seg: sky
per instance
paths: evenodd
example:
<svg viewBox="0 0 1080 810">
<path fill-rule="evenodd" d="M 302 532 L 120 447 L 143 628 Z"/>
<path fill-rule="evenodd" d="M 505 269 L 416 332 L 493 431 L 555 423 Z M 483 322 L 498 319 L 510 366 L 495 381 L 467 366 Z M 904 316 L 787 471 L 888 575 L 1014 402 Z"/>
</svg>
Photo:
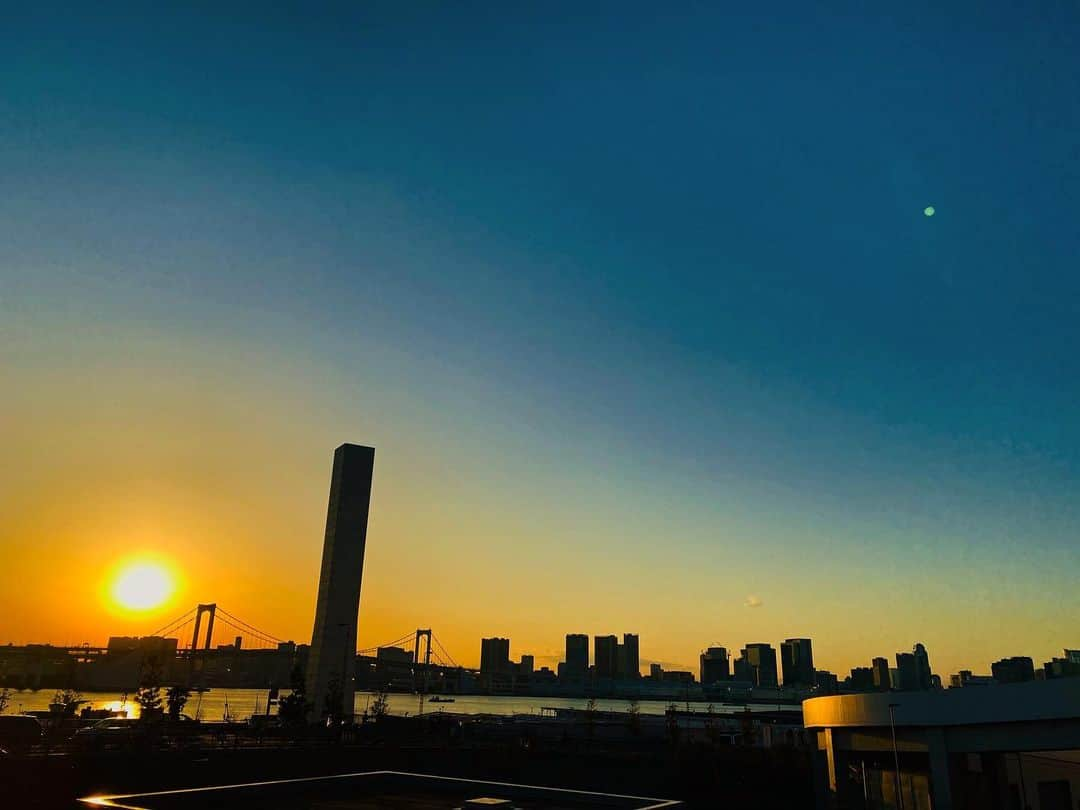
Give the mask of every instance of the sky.
<svg viewBox="0 0 1080 810">
<path fill-rule="evenodd" d="M 8 10 L 0 50 L 0 642 L 103 643 L 110 634 L 149 633 L 197 603 L 212 601 L 279 638 L 310 639 L 333 448 L 345 441 L 375 446 L 376 468 L 359 625 L 360 646 L 374 646 L 428 625 L 460 664 L 478 664 L 481 636 L 510 636 L 512 652 L 552 666 L 568 633 L 640 633 L 642 661 L 695 670 L 701 648 L 812 636 L 817 666 L 842 672 L 923 642 L 942 676 L 1016 654 L 1042 661 L 1080 644 L 1080 349 L 1080 67 L 1074 48 L 1080 13 L 1073 3 L 897 4 L 870 12 L 862 3 L 728 8 L 716 3 L 48 4 Z M 174 596 L 154 611 L 121 611 L 107 596 L 117 569 L 133 559 L 161 559 L 178 578 Z"/>
</svg>

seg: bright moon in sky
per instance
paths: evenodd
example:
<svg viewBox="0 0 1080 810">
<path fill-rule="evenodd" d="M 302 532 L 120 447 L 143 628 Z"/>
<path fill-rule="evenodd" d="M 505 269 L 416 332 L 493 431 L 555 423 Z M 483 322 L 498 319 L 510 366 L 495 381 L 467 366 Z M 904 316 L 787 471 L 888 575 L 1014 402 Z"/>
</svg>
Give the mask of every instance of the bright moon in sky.
<svg viewBox="0 0 1080 810">
<path fill-rule="evenodd" d="M 927 206 L 923 212 L 926 217 L 932 217 L 935 213 L 935 208 L 932 206 Z"/>
<path fill-rule="evenodd" d="M 112 591 L 114 600 L 121 606 L 131 610 L 146 610 L 159 606 L 167 600 L 174 590 L 173 577 L 161 564 L 143 562 L 130 564 L 121 570 L 114 581 Z"/>
</svg>

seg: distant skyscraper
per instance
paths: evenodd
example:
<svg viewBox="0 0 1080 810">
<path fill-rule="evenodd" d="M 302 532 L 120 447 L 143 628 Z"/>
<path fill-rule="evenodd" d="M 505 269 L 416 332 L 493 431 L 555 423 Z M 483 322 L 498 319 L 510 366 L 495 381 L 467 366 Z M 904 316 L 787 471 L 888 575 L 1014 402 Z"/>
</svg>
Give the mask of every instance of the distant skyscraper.
<svg viewBox="0 0 1080 810">
<path fill-rule="evenodd" d="M 991 668 L 993 679 L 999 683 L 1016 683 L 1034 680 L 1035 676 L 1033 659 L 1029 657 L 1015 656 L 1014 657 L 1002 659 L 992 664 Z"/>
<path fill-rule="evenodd" d="M 783 681 L 785 686 L 798 686 L 811 687 L 814 683 L 814 671 L 811 639 L 806 638 L 786 639 L 780 646 Z"/>
<path fill-rule="evenodd" d="M 585 634 L 567 634 L 566 639 L 564 672 L 570 677 L 579 678 L 584 677 L 588 669 L 589 661 L 589 654 L 588 647 L 589 637 Z"/>
<path fill-rule="evenodd" d="M 754 685 L 761 687 L 778 687 L 778 675 L 775 649 L 771 645 L 764 643 L 747 644 L 741 654 L 749 666 Z"/>
<path fill-rule="evenodd" d="M 727 650 L 723 647 L 711 647 L 700 654 L 699 665 L 699 677 L 702 685 L 706 686 L 729 679 L 729 663 Z"/>
<path fill-rule="evenodd" d="M 595 673 L 598 678 L 615 678 L 618 666 L 618 639 L 615 635 L 594 636 L 594 661 Z"/>
<path fill-rule="evenodd" d="M 622 665 L 620 673 L 620 676 L 631 680 L 640 678 L 639 635 L 624 633 L 623 638 L 621 661 Z"/>
<path fill-rule="evenodd" d="M 889 691 L 891 687 L 890 671 L 887 659 L 880 657 L 875 657 L 872 661 L 871 667 L 873 674 L 873 680 L 875 689 L 879 691 Z"/>
<path fill-rule="evenodd" d="M 928 654 L 924 645 L 920 643 L 915 643 L 913 650 L 913 655 L 915 659 L 915 663 L 917 682 L 917 688 L 921 690 L 928 690 L 932 688 L 933 684 L 932 672 L 928 658 Z"/>
<path fill-rule="evenodd" d="M 898 689 L 905 691 L 927 690 L 931 688 L 931 680 L 928 659 L 925 649 L 922 644 L 917 644 L 913 653 L 896 653 L 897 672 L 896 683 Z"/>
<path fill-rule="evenodd" d="M 858 692 L 869 692 L 875 690 L 874 675 L 872 668 L 868 667 L 856 667 L 851 669 L 850 675 L 848 679 L 848 687 L 852 690 Z"/>
<path fill-rule="evenodd" d="M 510 671 L 510 642 L 509 638 L 493 637 L 491 638 L 482 638 L 480 671 L 482 675 L 503 674 Z"/>
<path fill-rule="evenodd" d="M 740 655 L 735 659 L 732 666 L 733 672 L 733 680 L 740 682 L 745 682 L 754 683 L 756 676 L 754 669 L 751 665 L 747 658 L 747 652 L 745 648 L 740 651 Z"/>
<path fill-rule="evenodd" d="M 312 642 L 306 674 L 306 692 L 315 712 L 324 715 L 328 697 L 333 690 L 340 697 L 342 714 L 352 715 L 354 703 L 354 673 L 358 616 L 375 450 L 370 447 L 345 444 L 335 449 Z"/>
<path fill-rule="evenodd" d="M 519 667 L 519 674 L 526 675 L 531 675 L 534 671 L 534 655 L 522 655 Z"/>
</svg>

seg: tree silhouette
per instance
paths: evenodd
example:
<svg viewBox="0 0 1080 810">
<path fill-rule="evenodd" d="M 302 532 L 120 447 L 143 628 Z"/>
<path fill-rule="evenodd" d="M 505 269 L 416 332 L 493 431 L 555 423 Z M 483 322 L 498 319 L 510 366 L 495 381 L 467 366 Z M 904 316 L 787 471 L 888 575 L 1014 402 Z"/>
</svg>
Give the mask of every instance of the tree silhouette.
<svg viewBox="0 0 1080 810">
<path fill-rule="evenodd" d="M 370 712 L 375 719 L 379 720 L 389 714 L 389 695 L 388 691 L 384 689 L 380 689 L 375 695 L 375 699 L 371 705 Z"/>
<path fill-rule="evenodd" d="M 306 698 L 304 673 L 298 665 L 293 669 L 290 679 L 290 694 L 278 700 L 279 716 L 286 727 L 294 730 L 306 726 L 308 713 L 312 707 Z"/>
<path fill-rule="evenodd" d="M 173 686 L 168 689 L 166 693 L 166 701 L 167 713 L 170 720 L 174 721 L 178 721 L 189 697 L 190 691 L 186 686 Z"/>
<path fill-rule="evenodd" d="M 640 717 L 640 710 L 638 698 L 632 698 L 629 702 L 629 707 L 627 711 L 627 723 L 630 733 L 635 736 L 639 734 L 641 730 Z"/>
<path fill-rule="evenodd" d="M 73 717 L 79 706 L 83 701 L 81 693 L 77 690 L 73 688 L 58 689 L 54 694 L 52 705 L 59 707 L 60 714 L 65 717 Z"/>
<path fill-rule="evenodd" d="M 144 663 L 139 685 L 135 695 L 135 701 L 140 708 L 140 718 L 145 721 L 149 721 L 159 718 L 162 714 L 161 678 L 162 674 L 156 658 L 150 658 Z"/>
</svg>

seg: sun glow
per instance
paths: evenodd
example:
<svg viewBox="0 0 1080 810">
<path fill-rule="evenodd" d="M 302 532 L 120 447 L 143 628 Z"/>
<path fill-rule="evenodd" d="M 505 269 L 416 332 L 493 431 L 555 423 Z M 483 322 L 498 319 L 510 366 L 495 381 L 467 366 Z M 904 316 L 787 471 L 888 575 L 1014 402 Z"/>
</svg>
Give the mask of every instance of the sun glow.
<svg viewBox="0 0 1080 810">
<path fill-rule="evenodd" d="M 129 610 L 147 610 L 161 606 L 169 599 L 175 588 L 174 578 L 164 565 L 153 562 L 136 562 L 123 567 L 116 576 L 112 585 L 112 597 L 117 604 Z"/>
</svg>

